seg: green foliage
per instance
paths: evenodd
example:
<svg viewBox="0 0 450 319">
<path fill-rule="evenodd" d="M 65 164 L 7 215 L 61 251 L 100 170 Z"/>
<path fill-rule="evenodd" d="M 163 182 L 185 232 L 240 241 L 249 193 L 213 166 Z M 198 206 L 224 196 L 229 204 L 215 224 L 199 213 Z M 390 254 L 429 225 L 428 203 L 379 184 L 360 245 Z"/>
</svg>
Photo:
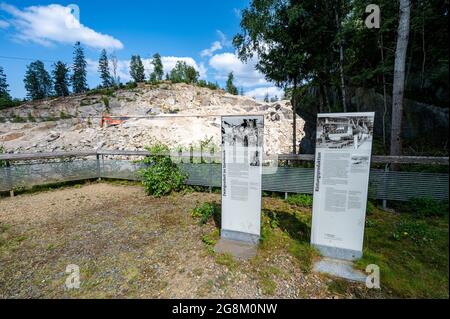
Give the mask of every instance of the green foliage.
<svg viewBox="0 0 450 319">
<path fill-rule="evenodd" d="M 238 95 L 238 90 L 236 86 L 234 85 L 233 80 L 234 82 L 234 77 L 233 72 L 231 72 L 228 74 L 228 78 L 226 82 L 226 91 L 231 94 L 236 95 Z"/>
<path fill-rule="evenodd" d="M 4 100 L 6 101 L 11 100 L 11 95 L 10 97 L 8 86 L 9 88 L 9 86 L 7 82 L 6 76 L 4 72 L 3 67 L 0 66 L 0 108 L 1 106 L 1 101 Z"/>
<path fill-rule="evenodd" d="M 45 69 L 44 63 L 38 60 L 28 65 L 26 73 L 24 80 L 25 88 L 27 91 L 27 97 L 33 100 L 43 99 L 51 95 L 52 91 L 52 83 L 51 78 L 49 74 Z"/>
<path fill-rule="evenodd" d="M 6 161 L 4 161 L 0 160 L 0 167 L 6 167 Z M 3 146 L 1 144 L 0 147 L 0 154 L 6 153 L 5 152 L 5 150 Z"/>
<path fill-rule="evenodd" d="M 135 82 L 127 82 L 125 85 L 121 84 L 120 87 L 125 89 L 128 90 L 132 90 L 136 88 L 137 88 L 137 83 Z"/>
<path fill-rule="evenodd" d="M 306 194 L 295 194 L 293 195 L 288 195 L 288 197 L 286 201 L 290 204 L 308 208 L 312 207 L 313 202 L 313 198 L 312 195 Z"/>
<path fill-rule="evenodd" d="M 73 71 L 71 79 L 73 92 L 77 94 L 78 93 L 82 93 L 88 91 L 87 78 L 86 80 L 87 74 L 87 63 L 85 57 L 84 50 L 82 47 L 80 42 L 76 42 L 74 47 L 73 60 L 73 64 L 72 69 Z"/>
<path fill-rule="evenodd" d="M 148 195 L 152 195 L 158 197 L 168 195 L 173 191 L 178 191 L 182 189 L 184 183 L 188 176 L 174 163 L 172 161 L 169 155 L 152 155 L 155 154 L 169 154 L 169 148 L 165 145 L 161 144 L 157 144 L 151 147 L 147 147 L 146 150 L 150 152 L 150 155 L 141 161 L 147 166 L 147 167 L 139 171 L 142 178 L 142 182 Z"/>
<path fill-rule="evenodd" d="M 186 62 L 182 61 L 178 61 L 175 66 L 171 71 L 169 77 L 171 82 L 175 83 L 179 83 L 183 82 L 188 84 L 197 83 L 199 75 L 199 74 L 195 69 L 195 68 L 186 64 Z"/>
<path fill-rule="evenodd" d="M 15 115 L 11 120 L 12 123 L 25 123 L 26 121 L 26 119 L 21 117 L 17 115 Z"/>
<path fill-rule="evenodd" d="M 103 98 L 102 96 L 102 101 L 104 105 L 107 112 L 111 111 L 110 110 L 109 98 L 105 96 Z"/>
<path fill-rule="evenodd" d="M 70 93 L 69 88 L 70 82 L 69 69 L 66 64 L 60 61 L 59 61 L 54 64 L 54 68 L 52 72 L 53 79 L 54 91 L 56 96 L 68 96 Z"/>
<path fill-rule="evenodd" d="M 100 56 L 98 66 L 98 70 L 100 74 L 100 77 L 102 81 L 102 86 L 106 88 L 111 86 L 113 85 L 113 81 L 112 77 L 110 73 L 108 57 L 105 49 L 103 49 Z"/>
<path fill-rule="evenodd" d="M 212 203 L 206 202 L 201 205 L 196 207 L 192 210 L 191 215 L 194 218 L 199 219 L 200 224 L 205 224 L 211 219 L 216 219 L 220 217 L 220 213 L 215 203 Z"/>
<path fill-rule="evenodd" d="M 424 217 L 443 216 L 447 215 L 449 210 L 448 202 L 444 201 L 438 201 L 431 198 L 415 198 L 402 205 L 402 209 L 406 211 L 414 214 L 420 217 Z"/>
<path fill-rule="evenodd" d="M 130 68 L 130 75 L 134 81 L 135 83 L 144 82 L 145 80 L 145 70 L 140 56 L 138 55 L 134 55 L 131 57 Z"/>
<path fill-rule="evenodd" d="M 99 88 L 93 89 L 87 92 L 86 95 L 87 96 L 100 95 L 108 96 L 109 97 L 113 97 L 117 89 L 118 88 L 113 87 L 110 87 L 106 88 Z"/>
<path fill-rule="evenodd" d="M 161 57 L 159 53 L 155 53 L 153 56 L 152 64 L 154 69 L 151 76 L 151 81 L 152 79 L 155 81 L 161 81 L 163 78 L 164 72 L 163 65 L 161 59 Z"/>
<path fill-rule="evenodd" d="M 432 244 L 436 237 L 436 233 L 432 229 L 425 221 L 418 221 L 410 219 L 402 219 L 396 224 L 396 228 L 392 234 L 392 239 L 399 241 L 405 239 L 411 240 L 418 245 L 428 244 Z"/>
<path fill-rule="evenodd" d="M 0 109 L 5 108 L 13 107 L 18 106 L 20 106 L 23 102 L 22 100 L 18 99 L 0 98 Z"/>
<path fill-rule="evenodd" d="M 199 80 L 197 83 L 198 86 L 200 87 L 204 87 L 208 88 L 212 90 L 216 90 L 220 89 L 219 85 L 216 83 L 208 81 L 203 80 Z"/>
</svg>

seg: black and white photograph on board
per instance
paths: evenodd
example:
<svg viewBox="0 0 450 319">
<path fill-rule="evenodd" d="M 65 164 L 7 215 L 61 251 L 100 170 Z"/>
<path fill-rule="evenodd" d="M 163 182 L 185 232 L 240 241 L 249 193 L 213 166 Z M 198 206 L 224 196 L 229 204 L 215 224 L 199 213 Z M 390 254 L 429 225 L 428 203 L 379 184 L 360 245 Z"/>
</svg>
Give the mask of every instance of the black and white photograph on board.
<svg viewBox="0 0 450 319">
<path fill-rule="evenodd" d="M 316 148 L 341 149 L 355 149 L 353 150 L 361 149 L 365 147 L 370 147 L 373 136 L 373 117 L 363 116 L 353 116 L 350 115 L 346 116 L 339 116 L 320 117 L 318 118 Z"/>
<path fill-rule="evenodd" d="M 228 117 L 227 119 L 222 121 L 222 144 L 227 146 L 248 147 L 262 147 L 263 121 L 257 118 Z"/>
</svg>

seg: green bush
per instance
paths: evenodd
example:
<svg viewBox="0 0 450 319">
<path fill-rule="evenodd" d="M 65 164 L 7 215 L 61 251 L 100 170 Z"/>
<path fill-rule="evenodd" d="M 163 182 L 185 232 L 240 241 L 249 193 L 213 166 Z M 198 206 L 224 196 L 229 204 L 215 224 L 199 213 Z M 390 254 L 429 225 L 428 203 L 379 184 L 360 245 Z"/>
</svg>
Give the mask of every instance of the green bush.
<svg viewBox="0 0 450 319">
<path fill-rule="evenodd" d="M 308 208 L 311 208 L 313 203 L 313 199 L 312 195 L 304 194 L 297 194 L 293 195 L 289 195 L 286 201 L 290 204 Z"/>
<path fill-rule="evenodd" d="M 177 191 L 181 190 L 188 176 L 186 173 L 182 172 L 180 168 L 174 163 L 172 161 L 169 155 L 151 155 L 154 154 L 169 154 L 169 148 L 162 144 L 157 144 L 151 147 L 147 147 L 146 150 L 150 152 L 150 155 L 141 161 L 148 166 L 147 167 L 138 171 L 142 178 L 142 182 L 146 190 L 147 194 L 158 197 L 168 195 L 173 191 Z"/>
<path fill-rule="evenodd" d="M 449 209 L 448 202 L 442 201 L 437 201 L 431 198 L 415 198 L 406 203 L 403 209 L 409 212 L 417 215 L 421 217 L 428 217 L 443 216 L 447 214 Z"/>
<path fill-rule="evenodd" d="M 201 205 L 194 208 L 192 212 L 191 211 L 191 216 L 194 218 L 200 219 L 200 224 L 205 224 L 212 218 L 217 218 L 220 213 L 219 212 L 214 203 L 210 203 L 206 202 Z"/>
</svg>

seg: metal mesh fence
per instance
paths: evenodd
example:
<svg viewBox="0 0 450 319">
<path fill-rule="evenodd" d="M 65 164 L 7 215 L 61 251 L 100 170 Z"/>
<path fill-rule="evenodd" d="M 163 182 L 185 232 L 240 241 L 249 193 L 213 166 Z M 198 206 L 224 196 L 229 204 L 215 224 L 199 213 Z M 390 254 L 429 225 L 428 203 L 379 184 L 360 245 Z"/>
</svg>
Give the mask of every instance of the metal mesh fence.
<svg viewBox="0 0 450 319">
<path fill-rule="evenodd" d="M 142 163 L 128 160 L 100 159 L 82 159 L 40 162 L 36 163 L 18 164 L 0 168 L 0 191 L 7 191 L 20 188 L 28 188 L 34 185 L 99 178 L 107 178 L 133 180 L 139 180 L 138 170 L 144 167 Z M 405 201 L 412 198 L 425 197 L 433 198 L 437 200 L 448 200 L 449 178 L 448 174 L 438 173 L 387 171 L 377 169 L 371 169 L 369 184 L 369 197 L 376 199 Z M 312 194 L 314 174 L 313 168 L 292 167 L 278 167 L 274 174 L 264 174 L 262 178 L 262 187 L 264 191 Z M 180 163 L 179 165 L 189 176 L 186 184 L 191 185 L 214 187 L 221 187 L 221 165 L 216 163 Z"/>
</svg>

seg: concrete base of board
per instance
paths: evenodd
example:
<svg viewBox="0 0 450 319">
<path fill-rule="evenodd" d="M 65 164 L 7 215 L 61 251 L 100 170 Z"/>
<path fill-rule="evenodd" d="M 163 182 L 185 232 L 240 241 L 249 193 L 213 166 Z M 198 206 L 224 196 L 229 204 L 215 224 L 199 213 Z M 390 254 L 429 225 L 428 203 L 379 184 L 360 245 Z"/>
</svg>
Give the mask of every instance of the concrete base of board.
<svg viewBox="0 0 450 319">
<path fill-rule="evenodd" d="M 215 252 L 223 254 L 224 253 L 231 254 L 234 258 L 244 260 L 252 258 L 256 255 L 257 251 L 257 245 L 253 243 L 246 242 L 227 239 L 222 237 L 217 243 L 215 247 Z"/>
<path fill-rule="evenodd" d="M 321 254 L 322 256 L 327 257 L 333 259 L 339 259 L 351 261 L 357 260 L 361 258 L 362 256 L 362 251 L 358 251 L 354 250 L 340 248 L 328 246 L 313 244 L 312 244 Z"/>
<path fill-rule="evenodd" d="M 360 282 L 366 282 L 367 275 L 362 272 L 358 270 L 354 269 L 353 264 L 351 261 L 339 259 L 335 259 L 326 257 L 318 261 L 313 265 L 313 271 L 326 274 L 340 278 L 353 281 Z"/>
<path fill-rule="evenodd" d="M 236 231 L 229 230 L 225 229 L 221 229 L 221 238 L 226 239 L 245 242 L 257 245 L 259 242 L 260 236 L 253 234 Z"/>
</svg>

